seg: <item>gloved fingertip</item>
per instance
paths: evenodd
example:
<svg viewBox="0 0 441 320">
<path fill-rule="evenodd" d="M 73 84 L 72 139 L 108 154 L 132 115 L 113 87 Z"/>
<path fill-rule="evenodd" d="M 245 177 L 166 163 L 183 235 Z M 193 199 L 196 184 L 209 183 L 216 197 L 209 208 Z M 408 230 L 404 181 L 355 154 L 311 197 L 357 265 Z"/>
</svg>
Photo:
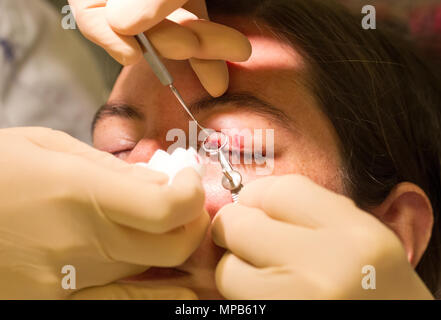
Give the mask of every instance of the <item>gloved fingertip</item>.
<svg viewBox="0 0 441 320">
<path fill-rule="evenodd" d="M 213 86 L 203 85 L 206 90 L 212 97 L 216 98 L 221 96 L 227 91 L 228 87 L 228 83 L 226 84 L 219 85 Z"/>
<path fill-rule="evenodd" d="M 194 168 L 184 168 L 178 172 L 174 178 L 170 187 L 176 191 L 174 198 L 175 204 L 179 204 L 182 209 L 185 207 L 189 210 L 200 212 L 204 205 L 205 201 L 205 191 L 202 182 L 201 177 Z"/>
<path fill-rule="evenodd" d="M 226 92 L 228 88 L 229 82 L 229 75 L 228 68 L 225 61 L 219 60 L 205 60 L 193 58 L 190 61 L 192 67 L 199 79 L 202 85 L 211 96 L 216 97 L 222 96 Z"/>
<path fill-rule="evenodd" d="M 210 230 L 211 236 L 214 243 L 215 244 L 220 247 L 226 247 L 226 243 L 224 235 L 225 235 L 225 215 L 231 214 L 235 216 L 236 212 L 237 204 L 231 203 L 221 208 L 217 213 L 213 219 L 211 223 Z"/>
<path fill-rule="evenodd" d="M 141 19 L 143 13 L 141 9 L 136 7 L 134 4 L 128 4 L 127 1 L 112 0 L 108 0 L 105 9 L 105 17 L 107 22 L 112 29 L 120 35 L 133 36 L 142 31 L 138 31 L 139 27 L 138 25 Z"/>
<path fill-rule="evenodd" d="M 239 43 L 237 46 L 238 47 L 237 51 L 238 53 L 236 59 L 235 58 L 234 62 L 244 62 L 248 60 L 251 57 L 252 53 L 252 46 L 250 42 L 246 36 L 242 35 L 241 35 L 243 39 Z"/>
<path fill-rule="evenodd" d="M 223 242 L 222 240 L 222 234 L 221 230 L 223 230 L 220 228 L 218 223 L 211 225 L 210 230 L 211 238 L 214 244 L 219 247 L 224 248 L 225 248 L 224 240 Z"/>
<path fill-rule="evenodd" d="M 188 167 L 179 171 L 173 179 L 172 185 L 180 189 L 184 187 L 189 194 L 194 193 L 199 194 L 203 196 L 204 195 L 204 191 L 202 183 L 201 176 L 194 168 Z"/>
<path fill-rule="evenodd" d="M 198 19 L 200 20 L 189 20 L 182 23 L 183 26 L 190 30 L 198 36 L 200 44 L 200 48 L 194 57 L 200 59 L 211 60 L 222 60 L 234 62 L 242 62 L 248 60 L 252 52 L 252 47 L 248 38 L 242 33 L 233 28 L 206 20 Z"/>
<path fill-rule="evenodd" d="M 252 181 L 244 186 L 240 193 L 239 198 L 239 202 L 240 204 L 252 207 L 260 208 L 262 199 L 265 194 L 270 187 L 276 182 L 277 178 L 276 176 L 269 176 Z"/>
<path fill-rule="evenodd" d="M 190 30 L 181 26 L 178 24 L 168 20 L 165 20 L 145 33 L 161 56 L 167 59 L 178 60 L 187 60 L 194 56 L 199 48 L 199 38 Z"/>
<path fill-rule="evenodd" d="M 137 47 L 128 47 L 117 52 L 112 51 L 108 51 L 109 54 L 117 61 L 122 65 L 125 66 L 133 65 L 139 62 L 143 57 L 142 51 L 141 50 L 139 46 Z"/>
<path fill-rule="evenodd" d="M 240 32 L 234 29 L 229 28 L 230 32 L 229 31 L 231 46 L 235 49 L 230 51 L 232 51 L 229 61 L 236 62 L 242 62 L 247 61 L 250 57 L 252 53 L 252 46 L 250 41 L 247 36 Z"/>
<path fill-rule="evenodd" d="M 181 183 L 182 182 L 186 182 L 201 184 L 201 178 L 200 174 L 193 168 L 191 167 L 186 167 L 182 169 L 175 175 L 173 182 L 173 184 Z"/>
</svg>

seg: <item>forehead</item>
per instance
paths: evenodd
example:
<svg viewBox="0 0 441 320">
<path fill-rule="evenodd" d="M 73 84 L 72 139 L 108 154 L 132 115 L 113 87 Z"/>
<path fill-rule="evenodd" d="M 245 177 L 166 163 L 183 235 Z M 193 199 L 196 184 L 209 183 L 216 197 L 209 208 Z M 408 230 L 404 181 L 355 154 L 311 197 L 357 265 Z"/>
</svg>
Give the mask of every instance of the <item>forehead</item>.
<svg viewBox="0 0 441 320">
<path fill-rule="evenodd" d="M 230 81 L 229 92 L 251 92 L 258 93 L 262 99 L 269 100 L 282 104 L 287 103 L 293 95 L 300 91 L 299 83 L 303 82 L 305 71 L 304 59 L 298 54 L 296 50 L 285 42 L 279 39 L 266 28 L 254 22 L 245 21 L 241 19 L 228 17 L 229 18 L 217 18 L 221 23 L 232 26 L 247 35 L 252 45 L 252 55 L 248 61 L 239 63 L 228 63 L 229 67 Z M 169 92 L 162 87 L 145 60 L 135 65 L 124 68 L 109 100 L 124 100 L 124 102 L 133 104 L 142 107 L 168 103 Z M 175 61 L 165 60 L 164 63 L 175 80 L 175 85 L 183 95 L 185 100 L 191 103 L 208 95 L 202 87 L 187 61 Z"/>
<path fill-rule="evenodd" d="M 277 34 L 263 23 L 256 21 L 250 21 L 235 17 L 219 17 L 220 22 L 231 26 L 244 33 L 251 42 L 253 50 L 252 55 L 248 61 L 240 63 L 234 64 L 246 69 L 253 70 L 270 68 L 276 70 L 297 70 L 302 71 L 305 67 L 304 60 L 300 54 L 293 48 L 291 44 L 280 35 Z"/>
</svg>

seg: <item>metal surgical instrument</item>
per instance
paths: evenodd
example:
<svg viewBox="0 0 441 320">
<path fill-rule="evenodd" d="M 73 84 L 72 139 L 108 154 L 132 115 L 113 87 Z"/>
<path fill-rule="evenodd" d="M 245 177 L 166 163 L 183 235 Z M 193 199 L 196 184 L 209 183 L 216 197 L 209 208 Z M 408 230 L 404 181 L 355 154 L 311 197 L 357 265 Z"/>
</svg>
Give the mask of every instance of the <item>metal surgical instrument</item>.
<svg viewBox="0 0 441 320">
<path fill-rule="evenodd" d="M 186 105 L 182 97 L 178 91 L 173 84 L 174 80 L 164 65 L 150 42 L 143 32 L 135 36 L 138 41 L 145 49 L 144 53 L 144 57 L 152 69 L 156 76 L 164 86 L 168 86 L 176 97 L 184 109 L 201 130 L 207 133 L 206 129 L 201 126 L 190 111 Z"/>
<path fill-rule="evenodd" d="M 221 133 L 216 132 L 213 134 L 217 134 L 221 135 L 216 139 L 216 145 L 212 143 L 214 141 L 212 135 L 205 128 L 200 125 L 188 108 L 179 92 L 174 86 L 172 77 L 164 65 L 150 42 L 143 32 L 135 36 L 138 41 L 144 49 L 144 57 L 152 69 L 156 76 L 164 86 L 168 86 L 184 109 L 201 130 L 207 134 L 207 136 L 203 143 L 203 149 L 211 155 L 218 155 L 218 160 L 222 168 L 223 175 L 222 180 L 222 186 L 231 192 L 233 201 L 238 203 L 238 194 L 242 187 L 242 177 L 240 173 L 234 170 L 230 162 L 224 153 L 226 148 L 228 145 L 228 137 Z"/>
<path fill-rule="evenodd" d="M 215 132 L 210 135 L 206 137 L 202 145 L 204 150 L 211 155 L 218 155 L 218 160 L 222 168 L 223 175 L 222 180 L 222 186 L 231 192 L 233 201 L 236 203 L 238 202 L 239 193 L 242 187 L 242 176 L 238 171 L 234 170 L 228 158 L 229 157 L 224 154 L 229 152 L 228 144 L 229 140 L 225 134 L 219 132 Z"/>
</svg>

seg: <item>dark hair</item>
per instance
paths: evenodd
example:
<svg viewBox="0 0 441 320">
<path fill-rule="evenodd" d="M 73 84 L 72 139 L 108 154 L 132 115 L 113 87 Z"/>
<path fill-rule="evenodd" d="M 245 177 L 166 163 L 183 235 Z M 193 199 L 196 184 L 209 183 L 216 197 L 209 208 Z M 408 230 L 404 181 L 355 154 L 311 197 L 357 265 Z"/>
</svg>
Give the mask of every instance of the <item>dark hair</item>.
<svg viewBox="0 0 441 320">
<path fill-rule="evenodd" d="M 333 1 L 297 0 L 208 0 L 208 8 L 211 15 L 237 15 L 267 26 L 279 37 L 292 44 L 307 60 L 312 78 L 311 87 L 323 109 L 333 124 L 340 139 L 340 147 L 345 165 L 345 184 L 353 200 L 362 208 L 367 210 L 381 203 L 397 183 L 406 181 L 414 183 L 422 188 L 430 199 L 434 212 L 434 227 L 429 245 L 416 269 L 419 275 L 434 295 L 440 297 L 439 289 L 441 269 L 441 241 L 439 220 L 441 183 L 440 161 L 441 141 L 441 80 L 435 64 L 429 65 L 412 42 L 385 25 L 378 24 L 376 30 L 364 30 L 361 25 L 362 14 L 354 15 Z"/>
</svg>

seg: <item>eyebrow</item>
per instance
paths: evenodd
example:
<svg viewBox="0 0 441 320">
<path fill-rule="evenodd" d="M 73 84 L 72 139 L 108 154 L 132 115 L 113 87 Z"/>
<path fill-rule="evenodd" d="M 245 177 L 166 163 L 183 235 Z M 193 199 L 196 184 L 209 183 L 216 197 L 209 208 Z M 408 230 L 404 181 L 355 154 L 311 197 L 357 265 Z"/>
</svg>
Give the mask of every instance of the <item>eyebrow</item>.
<svg viewBox="0 0 441 320">
<path fill-rule="evenodd" d="M 218 107 L 229 105 L 238 105 L 238 109 L 245 109 L 252 112 L 266 116 L 286 127 L 289 127 L 289 123 L 293 120 L 284 112 L 278 108 L 248 92 L 242 92 L 238 93 L 226 93 L 225 95 L 216 98 L 210 97 L 203 98 L 189 105 L 189 110 L 194 114 L 212 109 Z M 93 132 L 98 122 L 107 117 L 114 116 L 131 119 L 144 120 L 145 116 L 139 108 L 126 104 L 122 104 L 118 103 L 114 104 L 111 103 L 103 105 L 97 112 L 92 123 L 92 132 Z"/>
<path fill-rule="evenodd" d="M 238 106 L 238 110 L 245 109 L 261 115 L 267 116 L 285 126 L 289 126 L 289 122 L 293 120 L 284 112 L 280 109 L 248 92 L 242 92 L 238 93 L 228 93 L 220 97 L 214 98 L 210 97 L 204 98 L 190 105 L 189 108 L 192 113 L 196 113 L 214 108 L 214 107 L 225 106 L 229 104 Z"/>
<path fill-rule="evenodd" d="M 141 120 L 145 119 L 143 112 L 138 108 L 134 106 L 122 103 L 108 103 L 100 107 L 96 113 L 93 119 L 91 128 L 93 133 L 95 129 L 98 122 L 108 117 L 115 116 L 122 118 Z"/>
</svg>

